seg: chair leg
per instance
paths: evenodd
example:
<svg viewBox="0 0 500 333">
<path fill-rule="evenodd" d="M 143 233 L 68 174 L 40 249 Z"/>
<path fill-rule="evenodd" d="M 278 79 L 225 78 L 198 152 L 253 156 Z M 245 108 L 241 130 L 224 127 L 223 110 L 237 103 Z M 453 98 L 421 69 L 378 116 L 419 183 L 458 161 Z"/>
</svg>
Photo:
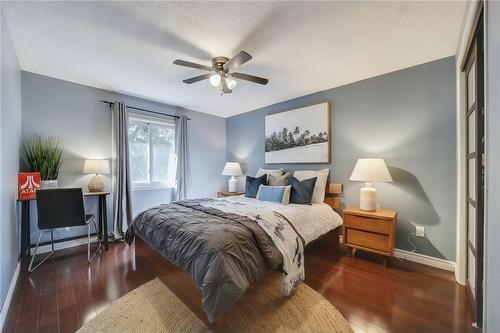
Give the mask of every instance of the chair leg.
<svg viewBox="0 0 500 333">
<path fill-rule="evenodd" d="M 88 232 L 88 262 L 91 263 L 91 262 L 99 251 L 100 251 L 101 247 L 101 240 L 99 237 L 99 235 L 97 236 L 98 240 L 98 247 L 91 257 L 90 246 L 91 241 L 90 236 L 90 220 L 88 224 L 87 222 Z M 98 233 L 97 226 L 95 222 L 95 220 L 93 217 L 92 222 L 92 223 L 96 232 L 97 235 Z"/>
<path fill-rule="evenodd" d="M 54 245 L 53 230 L 51 230 L 51 249 L 52 249 L 51 253 L 42 260 L 34 267 L 32 267 L 34 262 L 35 257 L 37 252 L 40 241 L 43 234 L 43 230 L 41 231 L 40 232 L 39 237 L 37 243 L 29 265 L 28 270 L 30 273 L 32 272 L 39 267 L 39 266 L 53 255 L 55 251 L 54 249 Z"/>
<path fill-rule="evenodd" d="M 88 230 L 88 241 L 87 252 L 88 260 L 90 263 L 90 242 L 91 244 L 90 235 L 90 226 L 91 225 L 87 224 Z"/>
</svg>

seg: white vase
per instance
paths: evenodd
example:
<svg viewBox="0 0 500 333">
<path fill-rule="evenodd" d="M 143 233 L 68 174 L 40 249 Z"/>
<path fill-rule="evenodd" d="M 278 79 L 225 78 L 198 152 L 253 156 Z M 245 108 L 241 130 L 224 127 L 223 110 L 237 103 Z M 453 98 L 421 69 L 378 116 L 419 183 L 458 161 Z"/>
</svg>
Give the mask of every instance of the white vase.
<svg viewBox="0 0 500 333">
<path fill-rule="evenodd" d="M 58 181 L 57 179 L 55 180 L 41 180 L 40 184 L 40 188 L 43 189 L 57 188 L 58 186 Z"/>
</svg>

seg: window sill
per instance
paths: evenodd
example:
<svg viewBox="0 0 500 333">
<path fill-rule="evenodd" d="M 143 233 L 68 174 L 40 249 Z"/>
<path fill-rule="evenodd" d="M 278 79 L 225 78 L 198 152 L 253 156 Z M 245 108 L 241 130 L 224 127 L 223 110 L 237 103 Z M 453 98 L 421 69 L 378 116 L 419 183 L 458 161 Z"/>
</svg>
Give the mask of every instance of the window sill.
<svg viewBox="0 0 500 333">
<path fill-rule="evenodd" d="M 132 186 L 132 192 L 141 191 L 164 190 L 176 189 L 175 188 L 175 186 L 171 185 L 166 185 L 164 186 Z"/>
</svg>

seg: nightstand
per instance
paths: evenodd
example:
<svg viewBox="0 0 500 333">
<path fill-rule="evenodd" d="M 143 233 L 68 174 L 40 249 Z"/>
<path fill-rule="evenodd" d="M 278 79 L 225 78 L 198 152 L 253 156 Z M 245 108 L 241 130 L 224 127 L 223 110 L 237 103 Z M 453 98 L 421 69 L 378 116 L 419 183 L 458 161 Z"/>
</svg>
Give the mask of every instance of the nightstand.
<svg viewBox="0 0 500 333">
<path fill-rule="evenodd" d="M 237 196 L 245 194 L 245 192 L 234 192 L 220 191 L 222 192 L 218 192 L 217 195 L 218 198 L 234 196 Z"/>
<path fill-rule="evenodd" d="M 372 212 L 363 211 L 358 208 L 353 207 L 349 207 L 344 210 L 343 243 L 349 247 L 351 255 L 355 253 L 356 249 L 362 250 L 378 254 L 384 256 L 384 266 L 387 266 L 387 257 L 392 257 L 395 241 L 395 236 L 397 217 L 397 212 L 389 209 L 382 209 Z"/>
</svg>

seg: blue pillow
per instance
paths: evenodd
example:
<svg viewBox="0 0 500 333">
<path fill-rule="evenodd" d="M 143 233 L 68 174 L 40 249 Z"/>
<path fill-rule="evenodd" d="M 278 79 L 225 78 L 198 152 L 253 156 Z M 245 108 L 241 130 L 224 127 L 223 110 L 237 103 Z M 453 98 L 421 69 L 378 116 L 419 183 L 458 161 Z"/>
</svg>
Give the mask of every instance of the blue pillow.
<svg viewBox="0 0 500 333">
<path fill-rule="evenodd" d="M 282 186 L 273 186 L 261 185 L 257 193 L 256 199 L 263 201 L 275 202 L 284 204 L 288 204 L 289 202 L 291 186 L 290 185 Z"/>
<path fill-rule="evenodd" d="M 257 192 L 259 188 L 260 185 L 265 185 L 267 181 L 267 174 L 265 174 L 260 177 L 257 178 L 249 176 L 246 176 L 245 196 L 251 198 L 256 198 Z"/>
<path fill-rule="evenodd" d="M 311 205 L 311 203 L 317 177 L 307 179 L 300 181 L 294 177 L 290 177 L 288 183 L 291 187 L 290 203 L 302 204 L 306 204 Z"/>
</svg>

